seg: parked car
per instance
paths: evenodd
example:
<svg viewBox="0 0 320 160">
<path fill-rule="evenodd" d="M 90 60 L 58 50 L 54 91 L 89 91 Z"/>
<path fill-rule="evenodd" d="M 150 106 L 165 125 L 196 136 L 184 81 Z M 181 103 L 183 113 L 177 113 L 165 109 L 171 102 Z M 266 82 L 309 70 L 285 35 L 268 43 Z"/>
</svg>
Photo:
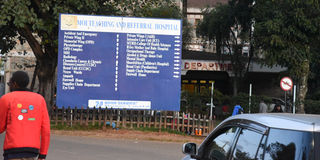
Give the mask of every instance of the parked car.
<svg viewBox="0 0 320 160">
<path fill-rule="evenodd" d="M 196 143 L 185 143 L 182 149 L 183 153 L 187 155 L 182 159 L 185 160 L 256 160 L 320 160 L 320 115 L 308 115 L 280 113 L 274 113 L 272 114 L 245 114 L 229 117 L 217 126 L 206 138 L 198 149 Z"/>
</svg>

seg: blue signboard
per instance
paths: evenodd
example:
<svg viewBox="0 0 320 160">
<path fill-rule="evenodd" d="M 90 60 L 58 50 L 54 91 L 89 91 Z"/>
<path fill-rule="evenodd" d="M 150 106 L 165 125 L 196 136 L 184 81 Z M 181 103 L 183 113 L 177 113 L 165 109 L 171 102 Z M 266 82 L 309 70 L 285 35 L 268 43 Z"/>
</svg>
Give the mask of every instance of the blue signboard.
<svg viewBox="0 0 320 160">
<path fill-rule="evenodd" d="M 59 41 L 58 69 L 57 88 L 57 106 L 84 107 L 118 108 L 119 109 L 142 109 L 163 110 L 180 111 L 180 92 L 181 50 L 181 20 L 122 17 L 92 16 L 84 15 L 60 14 Z"/>
</svg>

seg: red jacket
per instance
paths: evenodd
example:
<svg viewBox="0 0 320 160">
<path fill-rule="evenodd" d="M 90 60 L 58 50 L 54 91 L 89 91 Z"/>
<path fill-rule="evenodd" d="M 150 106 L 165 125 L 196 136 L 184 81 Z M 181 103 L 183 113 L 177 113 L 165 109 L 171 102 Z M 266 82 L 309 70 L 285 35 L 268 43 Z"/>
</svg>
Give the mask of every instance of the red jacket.
<svg viewBox="0 0 320 160">
<path fill-rule="evenodd" d="M 23 152 L 30 152 L 39 154 L 39 158 L 45 158 L 47 154 L 49 146 L 50 136 L 50 122 L 46 105 L 44 98 L 39 94 L 27 91 L 15 91 L 7 94 L 1 97 L 0 102 L 0 133 L 6 132 L 4 144 L 4 154 L 9 154 Z M 39 141 L 41 136 L 41 142 Z"/>
</svg>

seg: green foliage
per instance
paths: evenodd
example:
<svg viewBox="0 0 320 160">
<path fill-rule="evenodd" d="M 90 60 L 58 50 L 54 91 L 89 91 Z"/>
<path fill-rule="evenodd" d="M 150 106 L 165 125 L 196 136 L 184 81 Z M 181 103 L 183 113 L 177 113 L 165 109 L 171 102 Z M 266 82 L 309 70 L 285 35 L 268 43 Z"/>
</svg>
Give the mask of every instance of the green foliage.
<svg viewBox="0 0 320 160">
<path fill-rule="evenodd" d="M 308 84 L 308 91 L 311 96 L 313 96 L 312 93 L 314 92 L 319 95 L 317 99 L 318 100 L 320 100 L 320 69 L 319 71 L 320 65 L 320 46 L 318 45 L 312 45 L 312 49 L 311 47 L 312 53 L 317 53 L 312 55 L 310 66 L 310 72 L 311 72 L 309 77 Z M 318 41 L 314 41 L 315 44 L 320 44 L 320 40 Z"/>
<path fill-rule="evenodd" d="M 234 105 L 238 104 L 243 108 L 245 113 L 249 113 L 249 95 L 246 93 L 240 93 L 236 96 L 232 97 L 231 106 L 236 106 Z M 271 98 L 269 97 L 264 96 L 260 96 L 252 95 L 251 98 L 251 104 L 250 109 L 251 113 L 258 113 L 259 111 L 259 104 L 261 100 L 265 100 L 263 101 L 267 104 L 271 103 Z M 230 108 L 233 109 L 233 108 L 234 107 Z M 232 113 L 232 110 L 231 111 Z"/>
<path fill-rule="evenodd" d="M 203 11 L 204 17 L 202 21 L 197 28 L 197 33 L 202 36 L 210 40 L 214 40 L 217 44 L 217 48 L 219 48 L 223 45 L 237 44 L 237 40 L 241 37 L 241 41 L 245 41 L 248 37 L 247 35 L 249 30 L 251 26 L 251 16 L 252 6 L 253 0 L 238 1 L 240 0 L 232 0 L 227 4 L 219 5 L 213 9 L 209 8 Z"/>
<path fill-rule="evenodd" d="M 255 28 L 254 34 L 255 36 L 255 42 L 258 48 L 261 48 L 266 57 L 265 62 L 270 65 L 277 64 L 288 67 L 292 73 L 298 77 L 305 72 L 300 68 L 304 61 L 310 61 L 313 53 L 311 49 L 315 40 L 319 39 L 320 23 L 320 10 L 318 1 L 304 0 L 285 0 L 281 1 L 265 0 L 257 0 L 254 8 Z"/>
<path fill-rule="evenodd" d="M 89 14 L 117 14 L 118 9 L 114 7 L 114 1 L 96 0 L 98 1 L 84 0 L 80 1 L 76 0 L 49 0 L 45 1 L 31 0 L 5 0 L 0 2 L 0 33 L 1 38 L 0 42 L 1 48 L 5 48 L 0 53 L 5 53 L 14 47 L 17 37 L 21 43 L 26 41 L 28 42 L 37 60 L 36 63 L 37 63 L 34 75 L 37 75 L 39 82 L 39 91 L 36 91 L 45 97 L 49 111 L 53 104 L 54 90 L 56 84 L 54 83 L 56 66 L 57 66 L 58 46 L 58 41 L 59 13 L 66 13 Z"/>
<path fill-rule="evenodd" d="M 305 112 L 309 114 L 320 114 L 320 101 L 318 100 L 306 100 L 304 101 L 305 107 Z"/>
<path fill-rule="evenodd" d="M 173 1 L 169 0 L 158 0 L 160 1 L 152 0 L 147 1 L 145 0 L 123 0 L 125 1 L 118 0 L 117 3 L 118 8 L 120 9 L 121 13 L 122 16 L 126 16 L 143 17 L 148 17 L 153 16 L 152 11 L 153 10 L 156 8 L 160 8 L 164 6 L 169 7 L 167 8 L 172 8 L 176 7 L 175 3 Z M 166 9 L 167 10 L 163 12 L 165 12 L 168 10 Z"/>
<path fill-rule="evenodd" d="M 60 130 L 83 130 L 87 131 L 94 130 L 98 130 L 102 129 L 102 126 L 97 123 L 94 125 L 91 124 L 91 123 L 87 126 L 78 124 L 78 123 L 73 124 L 72 126 L 60 123 L 59 122 L 56 126 L 55 123 L 51 123 L 51 129 Z M 107 128 L 111 128 L 113 127 L 107 126 Z"/>
<path fill-rule="evenodd" d="M 199 24 L 197 28 L 197 33 L 204 37 L 209 39 L 210 40 L 216 40 L 217 43 L 222 43 L 222 40 L 227 39 L 229 39 L 230 29 L 234 22 L 230 14 L 233 13 L 230 11 L 232 11 L 231 7 L 228 5 L 220 5 L 213 9 L 214 10 L 207 9 L 203 11 L 204 16 L 203 20 Z"/>
<path fill-rule="evenodd" d="M 144 9 L 145 10 L 138 14 L 144 17 L 163 18 L 167 18 L 182 19 L 182 27 L 183 25 L 182 32 L 182 45 L 185 50 L 187 48 L 187 44 L 191 41 L 192 37 L 191 33 L 192 31 L 192 27 L 190 23 L 188 23 L 187 19 L 181 17 L 183 17 L 181 10 L 176 5 L 173 1 L 164 1 L 160 6 L 156 6 L 160 4 L 154 4 L 153 7 L 149 7 L 153 5 L 147 5 L 147 7 L 143 7 Z M 150 4 L 153 1 L 149 1 Z M 155 1 L 159 3 L 161 1 Z"/>
<path fill-rule="evenodd" d="M 196 93 L 182 92 L 181 94 L 181 98 L 182 102 L 180 110 L 182 112 L 188 112 L 198 114 L 208 114 L 210 111 L 210 106 L 206 105 L 209 103 L 210 105 L 211 101 L 211 92 L 208 87 L 207 89 L 203 89 L 201 93 Z M 213 100 L 213 104 L 216 106 L 220 106 L 230 101 L 230 97 L 222 94 L 219 90 L 214 90 L 213 95 L 214 99 Z"/>
<path fill-rule="evenodd" d="M 177 18 L 181 18 L 180 10 L 175 4 L 175 3 L 169 0 L 151 1 L 129 0 L 123 1 L 95 0 L 97 1 L 85 0 L 80 1 L 76 0 L 50 0 L 44 1 L 16 0 L 10 1 L 4 0 L 6 1 L 0 1 L 0 36 L 6 38 L 1 40 L 0 41 L 0 46 L 2 49 L 2 53 L 8 52 L 15 45 L 15 41 L 14 37 L 16 37 L 18 32 L 20 33 L 21 39 L 26 38 L 26 31 L 22 32 L 23 30 L 27 30 L 36 35 L 39 36 L 42 48 L 46 54 L 42 54 L 42 56 L 56 59 L 57 55 L 58 41 L 58 35 L 59 13 L 99 15 L 120 15 L 127 16 L 146 17 Z M 36 56 L 41 53 L 34 52 Z M 46 59 L 45 57 L 40 59 Z"/>
<path fill-rule="evenodd" d="M 2 54 L 7 52 L 15 46 L 17 35 L 21 43 L 27 41 L 32 49 L 37 59 L 37 63 L 35 73 L 38 77 L 40 87 L 38 92 L 44 96 L 47 102 L 48 107 L 53 106 L 53 101 L 54 89 L 56 84 L 54 83 L 58 52 L 58 40 L 59 14 L 62 13 L 75 14 L 98 15 L 132 16 L 143 17 L 156 17 L 177 18 L 181 17 L 179 10 L 171 0 L 162 0 L 158 1 L 154 0 L 150 1 L 130 0 L 120 1 L 122 0 L 80 0 L 48 0 L 44 1 L 32 0 L 2 0 L 0 3 L 0 45 Z"/>
<path fill-rule="evenodd" d="M 153 128 L 155 127 L 147 128 L 141 127 L 139 128 L 135 127 L 132 129 L 145 132 L 159 132 L 159 130 L 159 128 Z M 187 136 L 185 135 L 188 135 L 182 132 L 176 131 L 178 130 L 173 130 L 169 128 L 161 128 L 161 129 L 160 131 L 163 132 L 174 134 Z"/>
<path fill-rule="evenodd" d="M 219 5 L 213 9 L 209 8 L 203 11 L 204 17 L 197 27 L 197 33 L 205 39 L 215 42 L 216 46 L 216 51 L 218 55 L 225 54 L 229 55 L 231 62 L 233 70 L 232 71 L 235 76 L 233 80 L 234 82 L 234 95 L 236 95 L 239 87 L 240 82 L 246 70 L 246 64 L 249 60 L 249 56 L 242 56 L 242 50 L 246 43 L 250 43 L 252 18 L 251 14 L 252 10 L 252 6 L 253 0 L 230 0 L 228 4 Z M 223 49 L 227 49 L 227 53 L 226 50 Z M 250 50 L 250 54 L 252 54 Z"/>
<path fill-rule="evenodd" d="M 307 99 L 314 100 L 320 100 L 320 90 L 316 90 L 318 91 L 312 92 L 314 93 L 309 95 L 308 94 Z"/>
<path fill-rule="evenodd" d="M 210 103 L 210 93 L 203 91 L 205 93 L 199 94 L 189 93 L 183 92 L 182 95 L 181 99 L 183 99 L 186 103 L 181 106 L 181 112 L 188 112 L 198 114 L 209 114 L 210 108 L 209 106 L 206 106 L 206 103 Z M 246 93 L 239 93 L 238 95 L 234 96 L 223 95 L 222 93 L 215 89 L 214 94 L 214 104 L 216 107 L 229 106 L 227 111 L 231 114 L 235 105 L 239 105 L 243 108 L 245 113 L 249 113 L 249 95 Z M 272 103 L 272 99 L 271 97 L 263 96 L 252 95 L 251 98 L 251 105 L 250 109 L 251 113 L 258 113 L 259 111 L 259 105 L 262 99 L 266 104 L 270 104 Z"/>
<path fill-rule="evenodd" d="M 280 1 L 268 0 L 257 0 L 254 9 L 255 26 L 254 35 L 255 43 L 257 48 L 260 49 L 265 56 L 265 64 L 270 65 L 278 64 L 282 66 L 288 67 L 290 75 L 294 80 L 298 80 L 299 86 L 300 86 L 298 94 L 299 101 L 303 101 L 307 92 L 308 80 L 310 72 L 309 68 L 310 66 L 310 62 L 314 61 L 314 55 L 318 53 L 317 49 L 320 36 L 320 8 L 319 1 L 311 0 L 284 0 Z M 303 113 L 304 109 L 303 103 L 299 103 L 298 110 Z"/>
<path fill-rule="evenodd" d="M 17 33 L 12 26 L 0 26 L 0 47 L 1 51 L 0 54 L 2 54 L 6 53 L 12 49 L 13 49 L 16 44 L 16 42 L 13 38 L 17 36 Z"/>
</svg>

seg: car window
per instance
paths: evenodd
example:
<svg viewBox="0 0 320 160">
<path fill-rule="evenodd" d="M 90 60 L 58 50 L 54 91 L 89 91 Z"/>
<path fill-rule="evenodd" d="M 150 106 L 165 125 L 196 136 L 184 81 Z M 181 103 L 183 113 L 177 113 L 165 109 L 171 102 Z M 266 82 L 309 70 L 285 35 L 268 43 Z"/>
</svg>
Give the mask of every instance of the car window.
<svg viewBox="0 0 320 160">
<path fill-rule="evenodd" d="M 257 153 L 260 151 L 260 155 L 262 150 L 262 155 L 263 153 L 263 149 L 258 149 L 261 147 L 262 148 L 264 147 L 260 145 L 263 135 L 254 131 L 253 131 L 246 129 L 242 129 L 239 135 L 238 141 L 237 141 L 232 157 L 233 155 L 233 160 L 254 160 L 258 159 Z"/>
<path fill-rule="evenodd" d="M 312 133 L 310 132 L 296 131 L 288 130 L 274 129 L 270 129 L 270 130 L 267 142 L 265 154 L 265 160 L 306 160 L 313 159 L 313 142 Z"/>
<path fill-rule="evenodd" d="M 221 133 L 219 134 L 213 139 L 208 142 L 207 143 L 204 149 L 203 155 L 202 158 L 204 160 L 225 160 L 229 157 L 227 157 L 228 153 L 230 153 L 230 149 L 232 145 L 237 129 L 236 127 L 230 127 L 232 128 L 227 128 L 223 129 Z"/>
</svg>

